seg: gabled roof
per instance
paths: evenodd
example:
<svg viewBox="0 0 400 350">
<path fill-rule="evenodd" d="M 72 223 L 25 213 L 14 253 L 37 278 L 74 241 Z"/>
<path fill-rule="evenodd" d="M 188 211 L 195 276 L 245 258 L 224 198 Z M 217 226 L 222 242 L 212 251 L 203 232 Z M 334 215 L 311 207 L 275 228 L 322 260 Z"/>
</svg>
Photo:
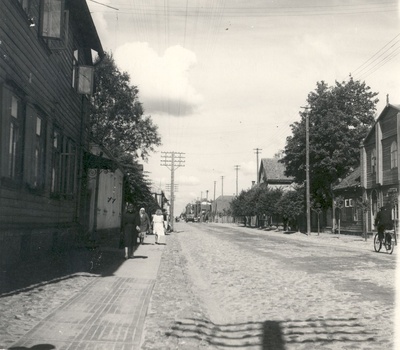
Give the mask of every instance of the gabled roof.
<svg viewBox="0 0 400 350">
<path fill-rule="evenodd" d="M 292 177 L 288 177 L 284 175 L 285 169 L 285 165 L 282 163 L 280 163 L 278 158 L 261 158 L 261 164 L 259 174 L 259 178 L 262 178 L 261 174 L 264 173 L 265 177 L 268 182 L 273 182 L 290 183 L 295 179 Z"/>
<path fill-rule="evenodd" d="M 375 128 L 376 124 L 385 116 L 390 109 L 394 109 L 400 111 L 400 105 L 396 104 L 390 104 L 388 103 L 382 111 L 378 117 L 375 122 L 371 127 L 367 134 L 363 140 L 362 143 L 366 143 L 365 142 L 368 138 Z"/>
<path fill-rule="evenodd" d="M 336 190 L 341 190 L 346 189 L 359 187 L 361 183 L 361 169 L 362 168 L 358 167 L 352 172 L 337 185 L 332 189 Z"/>
<path fill-rule="evenodd" d="M 236 196 L 230 195 L 226 195 L 228 196 L 219 196 L 212 204 L 212 210 L 215 211 L 221 211 L 225 209 L 229 209 L 230 208 L 230 204 L 235 197 Z"/>
</svg>

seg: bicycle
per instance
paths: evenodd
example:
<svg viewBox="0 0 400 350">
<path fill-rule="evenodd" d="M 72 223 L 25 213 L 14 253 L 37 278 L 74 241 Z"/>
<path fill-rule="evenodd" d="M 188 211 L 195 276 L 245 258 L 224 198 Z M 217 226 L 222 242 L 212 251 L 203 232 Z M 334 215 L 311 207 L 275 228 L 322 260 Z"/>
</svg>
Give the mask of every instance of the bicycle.
<svg viewBox="0 0 400 350">
<path fill-rule="evenodd" d="M 387 253 L 392 254 L 394 250 L 394 246 L 397 245 L 397 236 L 394 230 L 385 230 L 383 235 L 383 239 L 381 241 L 379 238 L 379 234 L 377 233 L 375 234 L 374 239 L 374 249 L 376 252 L 380 252 L 382 245 L 385 247 Z M 389 236 L 390 234 L 391 238 L 390 244 L 387 238 L 388 234 Z"/>
</svg>

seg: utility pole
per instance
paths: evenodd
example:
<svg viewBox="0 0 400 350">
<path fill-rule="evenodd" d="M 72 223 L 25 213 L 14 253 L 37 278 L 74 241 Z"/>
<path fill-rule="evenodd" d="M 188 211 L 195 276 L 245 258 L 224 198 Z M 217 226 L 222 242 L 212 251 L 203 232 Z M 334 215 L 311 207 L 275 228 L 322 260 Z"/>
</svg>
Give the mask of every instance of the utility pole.
<svg viewBox="0 0 400 350">
<path fill-rule="evenodd" d="M 308 107 L 303 107 L 301 108 L 305 108 L 306 138 L 306 202 L 307 230 L 307 235 L 311 235 L 311 229 L 310 210 L 310 185 L 309 166 L 310 168 L 309 161 L 309 118 Z"/>
<path fill-rule="evenodd" d="M 223 184 L 224 176 L 221 176 L 222 183 L 221 190 L 221 194 L 223 197 Z"/>
<path fill-rule="evenodd" d="M 259 160 L 258 156 L 260 152 L 261 154 L 262 149 L 257 148 L 255 149 L 254 150 L 256 154 L 257 171 L 256 178 L 256 182 L 258 185 L 259 181 L 258 177 L 259 175 Z"/>
<path fill-rule="evenodd" d="M 238 170 L 240 169 L 240 165 L 235 165 L 234 167 L 236 171 L 236 196 L 238 196 Z"/>
<path fill-rule="evenodd" d="M 208 192 L 210 191 L 206 190 L 206 200 L 208 203 Z"/>
<path fill-rule="evenodd" d="M 213 199 L 215 203 L 216 188 L 216 181 L 214 181 L 214 194 Z"/>
<path fill-rule="evenodd" d="M 175 188 L 174 181 L 174 174 L 175 170 L 179 168 L 184 166 L 185 161 L 184 157 L 184 153 L 178 152 L 161 152 L 161 166 L 166 166 L 171 172 L 171 185 L 170 198 L 171 202 L 170 209 L 170 222 L 171 230 L 174 231 L 174 202 L 175 198 L 174 193 Z"/>
</svg>

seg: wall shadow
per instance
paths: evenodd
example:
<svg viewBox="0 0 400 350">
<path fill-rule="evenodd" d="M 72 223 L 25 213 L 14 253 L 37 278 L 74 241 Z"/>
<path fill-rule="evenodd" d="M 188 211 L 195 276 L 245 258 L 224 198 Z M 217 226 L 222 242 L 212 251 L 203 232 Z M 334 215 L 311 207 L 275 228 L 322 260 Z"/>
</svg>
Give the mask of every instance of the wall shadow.
<svg viewBox="0 0 400 350">
<path fill-rule="evenodd" d="M 342 348 L 357 348 L 363 344 L 374 347 L 378 345 L 370 324 L 366 324 L 363 320 L 355 318 L 318 318 L 276 321 L 278 320 L 267 320 L 263 322 L 253 322 L 222 324 L 217 324 L 205 319 L 188 318 L 175 322 L 171 329 L 166 335 L 183 339 L 195 339 L 211 345 L 229 349 L 256 348 L 263 350 L 285 350 L 288 345 L 299 344 L 309 344 L 310 348 L 315 349 L 327 344 Z"/>
<path fill-rule="evenodd" d="M 0 271 L 0 298 L 6 296 L 34 289 L 47 284 L 56 283 L 62 280 L 75 278 L 83 274 L 94 277 L 102 276 L 103 277 L 112 275 L 125 261 L 123 249 L 118 249 L 118 245 L 119 238 L 115 236 L 115 239 L 102 242 L 96 246 L 92 247 L 77 247 L 64 251 L 51 252 L 46 256 L 39 259 L 30 259 L 9 267 L 3 267 Z"/>
</svg>

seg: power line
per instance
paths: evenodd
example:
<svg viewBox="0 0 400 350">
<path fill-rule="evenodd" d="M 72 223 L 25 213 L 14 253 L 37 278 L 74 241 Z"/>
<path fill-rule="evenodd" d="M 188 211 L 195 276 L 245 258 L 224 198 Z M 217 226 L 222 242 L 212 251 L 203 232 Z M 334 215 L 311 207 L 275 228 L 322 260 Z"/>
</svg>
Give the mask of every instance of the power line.
<svg viewBox="0 0 400 350">
<path fill-rule="evenodd" d="M 392 50 L 400 41 L 400 40 L 395 40 L 400 36 L 400 32 L 398 34 L 382 47 L 374 54 L 352 72 L 352 75 L 357 75 L 364 76 L 374 68 L 384 62 L 388 57 L 393 56 L 390 59 L 397 55 L 396 51 L 399 49 L 399 45 L 393 50 Z M 378 61 L 383 55 L 387 56 Z M 389 55 L 386 55 L 390 51 Z M 380 65 L 378 69 L 381 67 Z"/>
</svg>

